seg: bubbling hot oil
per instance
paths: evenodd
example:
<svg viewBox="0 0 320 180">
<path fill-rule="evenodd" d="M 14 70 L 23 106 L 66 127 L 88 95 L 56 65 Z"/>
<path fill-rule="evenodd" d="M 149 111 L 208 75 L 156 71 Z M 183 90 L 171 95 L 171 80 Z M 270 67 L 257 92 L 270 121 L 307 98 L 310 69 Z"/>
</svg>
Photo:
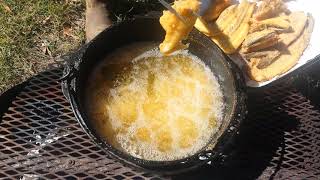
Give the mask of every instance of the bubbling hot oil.
<svg viewBox="0 0 320 180">
<path fill-rule="evenodd" d="M 157 51 L 153 50 L 146 53 L 138 57 L 131 63 L 125 66 L 121 72 L 109 84 L 109 88 L 104 90 L 104 95 L 97 95 L 97 101 L 100 101 L 100 112 L 96 112 L 96 124 L 97 128 L 112 145 L 136 157 L 148 160 L 163 161 L 180 159 L 192 155 L 202 149 L 208 143 L 214 132 L 216 132 L 221 123 L 223 102 L 222 94 L 218 82 L 210 70 L 196 57 L 186 53 L 175 54 L 171 56 L 163 57 L 157 54 Z"/>
</svg>

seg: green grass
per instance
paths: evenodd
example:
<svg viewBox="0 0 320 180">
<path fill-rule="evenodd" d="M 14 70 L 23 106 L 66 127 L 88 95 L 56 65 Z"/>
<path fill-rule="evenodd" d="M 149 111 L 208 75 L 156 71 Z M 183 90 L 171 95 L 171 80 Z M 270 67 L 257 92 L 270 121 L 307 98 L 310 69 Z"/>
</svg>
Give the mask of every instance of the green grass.
<svg viewBox="0 0 320 180">
<path fill-rule="evenodd" d="M 84 42 L 85 8 L 85 0 L 0 0 L 0 94 L 12 86 L 45 69 L 50 64 L 55 62 L 60 56 L 69 52 L 77 48 Z M 157 0 L 101 0 L 108 2 L 108 8 L 111 12 L 113 21 L 120 21 L 133 15 L 146 13 L 149 11 L 162 9 L 162 7 Z M 68 28 L 72 31 L 67 32 Z"/>
<path fill-rule="evenodd" d="M 17 83 L 44 69 L 48 64 L 53 63 L 59 56 L 68 52 L 73 49 L 77 48 L 84 40 L 84 1 L 78 0 L 18 0 L 0 0 L 0 93 Z M 65 32 L 70 29 L 69 33 Z"/>
</svg>

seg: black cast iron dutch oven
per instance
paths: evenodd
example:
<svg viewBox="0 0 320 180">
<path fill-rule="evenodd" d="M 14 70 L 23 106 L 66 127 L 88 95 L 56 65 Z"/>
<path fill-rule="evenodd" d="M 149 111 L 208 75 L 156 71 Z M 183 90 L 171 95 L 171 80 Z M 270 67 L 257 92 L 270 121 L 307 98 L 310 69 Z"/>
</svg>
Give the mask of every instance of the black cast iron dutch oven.
<svg viewBox="0 0 320 180">
<path fill-rule="evenodd" d="M 93 40 L 77 52 L 75 56 L 71 57 L 71 60 L 64 70 L 64 75 L 62 85 L 64 94 L 71 104 L 76 118 L 89 137 L 109 155 L 114 157 L 123 163 L 135 168 L 142 169 L 150 172 L 154 172 L 164 174 L 173 174 L 196 168 L 209 161 L 213 161 L 226 151 L 228 150 L 229 146 L 237 132 L 241 121 L 244 117 L 246 113 L 246 96 L 243 78 L 239 70 L 222 52 L 210 39 L 196 30 L 192 31 L 189 37 L 186 41 L 189 45 L 188 51 L 200 58 L 212 71 L 216 76 L 223 92 L 225 106 L 222 124 L 218 132 L 212 136 L 211 140 L 202 150 L 191 156 L 183 159 L 171 161 L 149 161 L 133 157 L 128 154 L 113 147 L 106 141 L 100 137 L 93 127 L 93 123 L 86 112 L 85 97 L 88 80 L 89 75 L 104 57 L 116 49 L 134 42 L 144 41 L 153 41 L 160 42 L 164 37 L 164 31 L 160 25 L 157 18 L 140 17 L 114 25 L 104 31 Z"/>
</svg>

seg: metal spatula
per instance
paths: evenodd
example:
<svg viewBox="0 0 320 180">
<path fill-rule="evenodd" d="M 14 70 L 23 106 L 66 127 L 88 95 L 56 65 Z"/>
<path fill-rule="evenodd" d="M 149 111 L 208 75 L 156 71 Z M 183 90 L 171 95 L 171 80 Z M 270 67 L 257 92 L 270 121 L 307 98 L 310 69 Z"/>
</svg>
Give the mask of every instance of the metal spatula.
<svg viewBox="0 0 320 180">
<path fill-rule="evenodd" d="M 215 0 L 201 0 L 201 3 L 199 12 L 194 12 L 196 16 L 202 16 L 212 4 Z M 185 22 L 185 20 L 175 9 L 171 7 L 171 5 L 164 0 L 158 0 L 162 5 L 172 13 L 176 15 L 179 19 Z"/>
<path fill-rule="evenodd" d="M 158 0 L 162 5 L 177 17 L 183 22 L 186 23 L 186 20 L 173 8 L 172 8 L 170 4 L 163 0 Z"/>
</svg>

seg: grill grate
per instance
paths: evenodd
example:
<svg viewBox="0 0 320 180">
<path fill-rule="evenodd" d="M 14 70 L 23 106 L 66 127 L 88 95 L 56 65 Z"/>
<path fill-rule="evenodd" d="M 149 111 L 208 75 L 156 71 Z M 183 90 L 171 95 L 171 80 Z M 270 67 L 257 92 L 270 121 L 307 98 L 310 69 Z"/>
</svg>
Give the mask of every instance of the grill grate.
<svg viewBox="0 0 320 180">
<path fill-rule="evenodd" d="M 61 68 L 43 73 L 31 79 L 14 100 L 2 119 L 0 126 L 0 179 L 54 179 L 58 178 L 71 179 L 113 179 L 117 180 L 124 179 L 163 179 L 163 177 L 133 170 L 106 156 L 106 154 L 94 145 L 76 122 L 69 104 L 62 94 L 60 84 L 58 80 L 61 76 Z M 314 107 L 310 101 L 292 87 L 286 87 L 282 86 L 267 90 L 257 94 L 251 94 L 249 98 L 249 117 L 243 122 L 239 135 L 233 144 L 232 150 L 218 161 L 210 163 L 202 168 L 195 171 L 172 177 L 179 179 L 209 179 L 213 177 L 217 179 L 319 179 L 320 175 L 320 110 Z"/>
<path fill-rule="evenodd" d="M 39 178 L 48 179 L 62 178 L 71 179 L 87 178 L 96 179 L 112 179 L 119 180 L 127 178 L 139 180 L 143 179 L 160 178 L 143 172 L 138 172 L 126 167 L 110 158 L 92 143 L 77 123 L 73 115 L 71 108 L 62 93 L 60 84 L 57 80 L 61 77 L 61 70 L 53 70 L 39 75 L 31 80 L 20 94 L 16 98 L 8 110 L 3 117 L 0 129 L 0 178 L 17 179 L 21 178 L 28 179 L 35 179 Z"/>
</svg>

